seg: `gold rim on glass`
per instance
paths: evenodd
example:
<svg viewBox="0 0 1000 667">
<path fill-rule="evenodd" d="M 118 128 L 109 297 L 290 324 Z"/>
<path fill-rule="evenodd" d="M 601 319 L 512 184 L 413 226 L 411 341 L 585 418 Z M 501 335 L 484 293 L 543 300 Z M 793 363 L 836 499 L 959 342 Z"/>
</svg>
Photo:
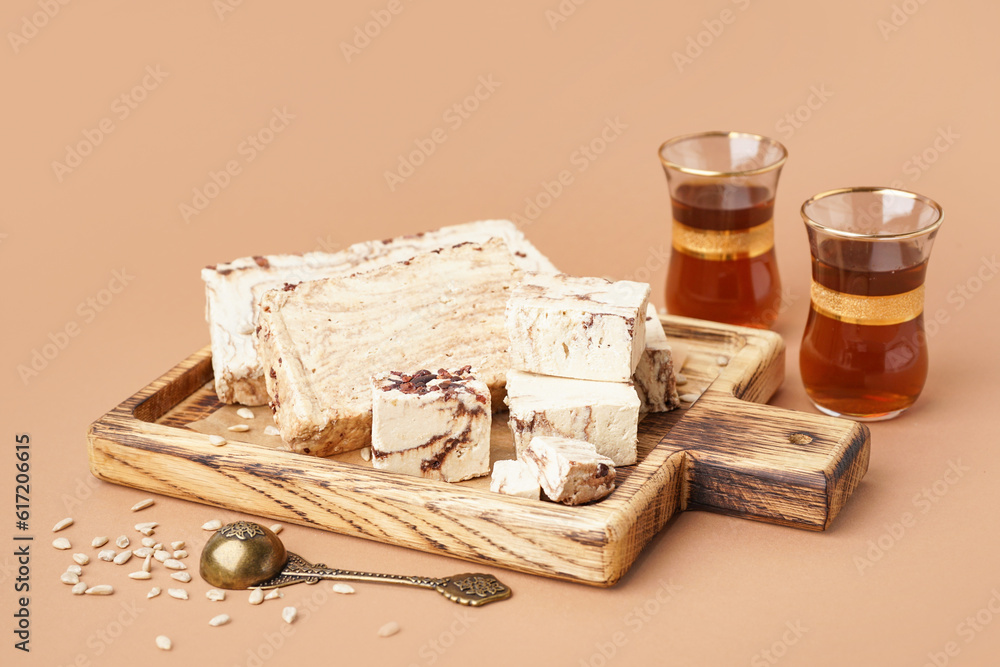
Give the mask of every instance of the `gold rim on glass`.
<svg viewBox="0 0 1000 667">
<path fill-rule="evenodd" d="M 757 175 L 778 169 L 784 164 L 788 156 L 788 152 L 784 145 L 773 139 L 758 134 L 733 131 L 705 131 L 686 134 L 671 138 L 661 144 L 658 151 L 659 158 L 663 166 L 687 174 L 712 177 L 733 177 Z M 781 152 L 780 158 L 776 162 L 755 169 L 735 171 L 725 171 L 705 170 L 688 167 L 672 162 L 664 157 L 664 148 L 692 139 L 706 137 L 725 137 L 729 138 L 742 137 L 752 138 L 762 143 L 767 142 L 779 148 Z"/>
<path fill-rule="evenodd" d="M 897 241 L 927 235 L 937 230 L 943 221 L 943 209 L 938 203 L 928 197 L 908 191 L 895 188 L 878 186 L 865 186 L 834 189 L 820 193 L 806 200 L 799 210 L 805 223 L 810 227 L 834 236 L 853 239 L 863 239 L 871 241 Z M 892 234 L 865 234 L 840 230 L 829 227 L 811 218 L 806 211 L 808 206 L 822 199 L 829 197 L 849 193 L 885 193 L 916 200 L 921 202 L 936 212 L 937 216 L 936 220 L 930 224 L 917 230 Z"/>
</svg>

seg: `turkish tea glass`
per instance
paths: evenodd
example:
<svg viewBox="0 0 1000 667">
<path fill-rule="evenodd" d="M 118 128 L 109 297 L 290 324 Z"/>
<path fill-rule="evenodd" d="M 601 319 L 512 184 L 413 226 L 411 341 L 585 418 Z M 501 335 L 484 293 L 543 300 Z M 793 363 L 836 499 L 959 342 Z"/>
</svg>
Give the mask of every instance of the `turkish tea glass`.
<svg viewBox="0 0 1000 667">
<path fill-rule="evenodd" d="M 940 206 L 929 198 L 906 191 L 875 187 L 838 189 L 817 195 L 803 203 L 801 210 L 808 234 L 812 259 L 811 304 L 800 352 L 801 376 L 810 399 L 821 412 L 864 422 L 895 418 L 915 402 L 925 383 L 929 363 L 923 316 L 925 274 L 933 242 L 944 217 Z"/>
<path fill-rule="evenodd" d="M 777 318 L 781 302 L 781 288 L 774 248 L 773 208 L 779 174 L 787 158 L 787 150 L 779 142 L 759 135 L 737 132 L 706 132 L 675 137 L 660 145 L 659 155 L 667 177 L 672 207 L 672 249 L 666 285 L 666 306 L 671 314 L 768 329 Z"/>
</svg>

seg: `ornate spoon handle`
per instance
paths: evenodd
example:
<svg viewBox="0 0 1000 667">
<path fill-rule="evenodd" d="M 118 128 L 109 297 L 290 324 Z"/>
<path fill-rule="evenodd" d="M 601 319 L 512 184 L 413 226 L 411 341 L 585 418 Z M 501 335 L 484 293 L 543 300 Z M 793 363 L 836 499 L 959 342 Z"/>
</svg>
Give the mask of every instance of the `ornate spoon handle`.
<svg viewBox="0 0 1000 667">
<path fill-rule="evenodd" d="M 397 584 L 434 590 L 456 603 L 473 606 L 479 606 L 508 598 L 511 594 L 511 589 L 490 574 L 465 573 L 443 578 L 436 578 L 360 572 L 327 567 L 323 563 L 312 564 L 296 554 L 288 551 L 288 560 L 281 573 L 257 586 L 263 588 L 275 588 L 299 583 L 316 584 L 320 579 Z"/>
</svg>

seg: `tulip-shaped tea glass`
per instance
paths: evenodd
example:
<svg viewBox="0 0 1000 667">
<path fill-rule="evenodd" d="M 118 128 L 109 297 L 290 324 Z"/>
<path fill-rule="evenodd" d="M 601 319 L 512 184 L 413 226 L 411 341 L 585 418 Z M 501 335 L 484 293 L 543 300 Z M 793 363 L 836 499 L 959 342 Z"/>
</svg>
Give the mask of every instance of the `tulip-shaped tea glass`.
<svg viewBox="0 0 1000 667">
<path fill-rule="evenodd" d="M 708 132 L 672 138 L 659 147 L 659 155 L 667 177 L 672 203 L 672 250 L 666 286 L 666 304 L 671 314 L 761 328 L 769 328 L 777 317 L 781 300 L 781 289 L 774 249 L 773 208 L 779 175 L 787 156 L 786 148 L 776 141 L 759 135 L 735 132 Z"/>
<path fill-rule="evenodd" d="M 927 375 L 928 357 L 923 318 L 924 281 L 932 244 L 943 217 L 940 205 L 925 197 L 901 190 L 872 187 L 834 190 L 817 195 L 804 203 L 801 211 L 808 233 L 812 258 L 811 304 L 800 353 L 800 368 L 805 390 L 818 409 L 827 414 L 869 422 L 893 418 L 911 406 L 922 390 Z"/>
</svg>

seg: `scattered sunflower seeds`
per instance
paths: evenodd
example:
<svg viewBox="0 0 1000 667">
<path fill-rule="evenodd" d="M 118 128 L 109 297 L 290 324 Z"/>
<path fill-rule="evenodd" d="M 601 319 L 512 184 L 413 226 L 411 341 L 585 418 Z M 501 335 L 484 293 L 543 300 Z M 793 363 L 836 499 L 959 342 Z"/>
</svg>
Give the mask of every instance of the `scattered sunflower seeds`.
<svg viewBox="0 0 1000 667">
<path fill-rule="evenodd" d="M 730 360 L 729 357 L 723 355 L 719 355 L 716 360 L 717 365 L 722 366 L 727 366 Z"/>
<path fill-rule="evenodd" d="M 155 597 L 159 595 L 161 591 L 162 590 L 158 587 L 153 587 L 147 594 L 147 599 L 150 599 Z"/>
<path fill-rule="evenodd" d="M 283 607 L 281 614 L 282 619 L 288 624 L 293 624 L 297 617 L 297 608 L 293 606 Z"/>
<path fill-rule="evenodd" d="M 151 498 L 147 498 L 134 504 L 130 509 L 134 512 L 139 511 L 153 505 L 155 501 Z"/>
<path fill-rule="evenodd" d="M 221 614 L 216 616 L 209 620 L 208 624 L 211 626 L 216 627 L 227 624 L 231 621 L 230 616 L 226 614 Z"/>
<path fill-rule="evenodd" d="M 273 533 L 278 534 L 283 530 L 283 525 L 279 523 L 277 523 L 270 526 L 270 529 Z"/>
<path fill-rule="evenodd" d="M 144 547 L 151 548 L 157 544 L 156 540 L 151 537 L 145 537 L 141 539 L 141 543 Z"/>
<path fill-rule="evenodd" d="M 158 648 L 162 650 L 168 651 L 172 649 L 172 642 L 169 637 L 164 635 L 160 635 L 155 638 L 155 643 Z"/>
<path fill-rule="evenodd" d="M 186 590 L 187 589 L 169 588 L 167 590 L 167 594 L 171 597 L 182 600 L 188 600 L 189 598 L 188 594 Z"/>
<path fill-rule="evenodd" d="M 110 585 L 98 585 L 89 588 L 85 590 L 85 595 L 110 595 L 114 593 L 114 588 Z"/>
<path fill-rule="evenodd" d="M 83 595 L 87 589 L 87 584 L 81 581 L 73 586 L 71 590 L 73 595 Z"/>
<path fill-rule="evenodd" d="M 179 550 L 184 549 L 186 543 L 183 541 L 175 541 L 170 543 L 171 549 L 174 550 Z"/>
<path fill-rule="evenodd" d="M 127 536 L 121 535 L 116 539 L 115 543 L 118 548 L 123 549 L 127 548 L 129 546 L 130 542 Z"/>
<path fill-rule="evenodd" d="M 67 550 L 72 548 L 70 541 L 65 538 L 61 537 L 55 539 L 52 543 L 53 547 L 60 550 Z"/>
<path fill-rule="evenodd" d="M 152 554 L 146 555 L 142 566 L 142 570 L 146 572 L 151 572 L 151 568 Z"/>
<path fill-rule="evenodd" d="M 278 428 L 273 425 L 267 425 L 264 430 L 264 434 L 274 436 L 279 436 L 280 432 Z"/>
<path fill-rule="evenodd" d="M 151 578 L 151 573 L 147 571 L 141 570 L 139 571 L 128 573 L 128 577 L 135 580 L 147 580 Z"/>
<path fill-rule="evenodd" d="M 685 375 L 681 373 L 676 373 L 676 385 L 681 386 L 687 383 L 688 379 Z"/>
<path fill-rule="evenodd" d="M 82 567 L 77 564 L 72 564 L 67 568 L 67 572 L 71 572 L 77 575 L 82 575 Z"/>
<path fill-rule="evenodd" d="M 211 601 L 223 601 L 225 598 L 225 592 L 218 589 L 213 588 L 206 592 L 206 597 Z"/>
<path fill-rule="evenodd" d="M 158 522 L 143 522 L 135 525 L 135 530 L 146 536 L 150 536 L 154 533 L 154 529 L 158 526 Z"/>
<path fill-rule="evenodd" d="M 162 550 L 158 550 L 153 553 L 153 558 L 162 563 L 170 559 L 170 553 L 166 551 Z"/>
<path fill-rule="evenodd" d="M 219 435 L 209 435 L 209 443 L 214 446 L 218 447 L 227 444 L 227 440 L 223 437 Z"/>
<path fill-rule="evenodd" d="M 360 454 L 361 458 L 365 461 L 371 461 L 371 447 L 365 447 L 360 450 Z"/>
<path fill-rule="evenodd" d="M 377 633 L 379 637 L 388 637 L 396 634 L 400 631 L 400 627 L 398 623 L 394 621 L 387 623 L 380 628 Z"/>
<path fill-rule="evenodd" d="M 174 579 L 183 583 L 189 583 L 192 579 L 190 574 L 185 571 L 172 572 L 170 576 Z"/>
<path fill-rule="evenodd" d="M 114 557 L 113 562 L 117 565 L 122 565 L 126 563 L 131 559 L 132 555 L 132 550 L 127 550 L 121 552 Z"/>
<path fill-rule="evenodd" d="M 693 403 L 698 400 L 701 394 L 693 393 L 680 394 L 679 398 L 682 402 L 689 403 Z"/>
<path fill-rule="evenodd" d="M 98 536 L 93 539 L 91 543 L 92 547 L 97 548 L 105 545 L 110 539 L 106 536 Z"/>
<path fill-rule="evenodd" d="M 61 575 L 60 579 L 64 584 L 71 585 L 75 585 L 79 583 L 79 576 L 75 573 L 70 571 L 66 571 Z"/>
<path fill-rule="evenodd" d="M 248 600 L 251 605 L 258 605 L 262 603 L 264 599 L 264 594 L 262 588 L 254 588 L 251 592 Z"/>
<path fill-rule="evenodd" d="M 134 555 L 141 558 L 145 558 L 155 552 L 153 549 L 149 547 L 144 546 L 133 550 Z"/>
<path fill-rule="evenodd" d="M 74 524 L 74 520 L 68 517 L 61 520 L 54 525 L 52 532 L 58 532 Z"/>
<path fill-rule="evenodd" d="M 243 424 L 239 424 L 231 426 L 226 429 L 233 432 L 246 432 L 250 430 L 249 425 Z"/>
<path fill-rule="evenodd" d="M 237 415 L 245 419 L 253 419 L 255 415 L 252 410 L 246 407 L 242 407 L 237 410 Z"/>
<path fill-rule="evenodd" d="M 348 584 L 344 583 L 335 583 L 332 587 L 333 592 L 340 594 L 355 594 L 355 589 Z"/>
<path fill-rule="evenodd" d="M 285 594 L 278 589 L 271 589 L 264 597 L 265 601 L 274 599 L 283 598 Z"/>
<path fill-rule="evenodd" d="M 110 562 L 114 560 L 116 554 L 115 550 L 111 549 L 107 549 L 99 552 L 98 555 L 98 559 L 103 561 Z"/>
<path fill-rule="evenodd" d="M 74 553 L 72 558 L 76 564 L 82 565 L 86 565 L 89 563 L 90 559 L 88 555 L 83 553 Z"/>
<path fill-rule="evenodd" d="M 166 568 L 174 570 L 186 570 L 187 566 L 182 562 L 173 558 L 169 558 L 162 562 Z"/>
<path fill-rule="evenodd" d="M 211 531 L 217 530 L 223 526 L 221 521 L 217 519 L 215 519 L 207 522 L 200 527 L 204 530 Z"/>
<path fill-rule="evenodd" d="M 178 549 L 173 552 L 173 558 L 178 560 L 182 559 L 187 558 L 189 554 L 184 549 Z"/>
</svg>

